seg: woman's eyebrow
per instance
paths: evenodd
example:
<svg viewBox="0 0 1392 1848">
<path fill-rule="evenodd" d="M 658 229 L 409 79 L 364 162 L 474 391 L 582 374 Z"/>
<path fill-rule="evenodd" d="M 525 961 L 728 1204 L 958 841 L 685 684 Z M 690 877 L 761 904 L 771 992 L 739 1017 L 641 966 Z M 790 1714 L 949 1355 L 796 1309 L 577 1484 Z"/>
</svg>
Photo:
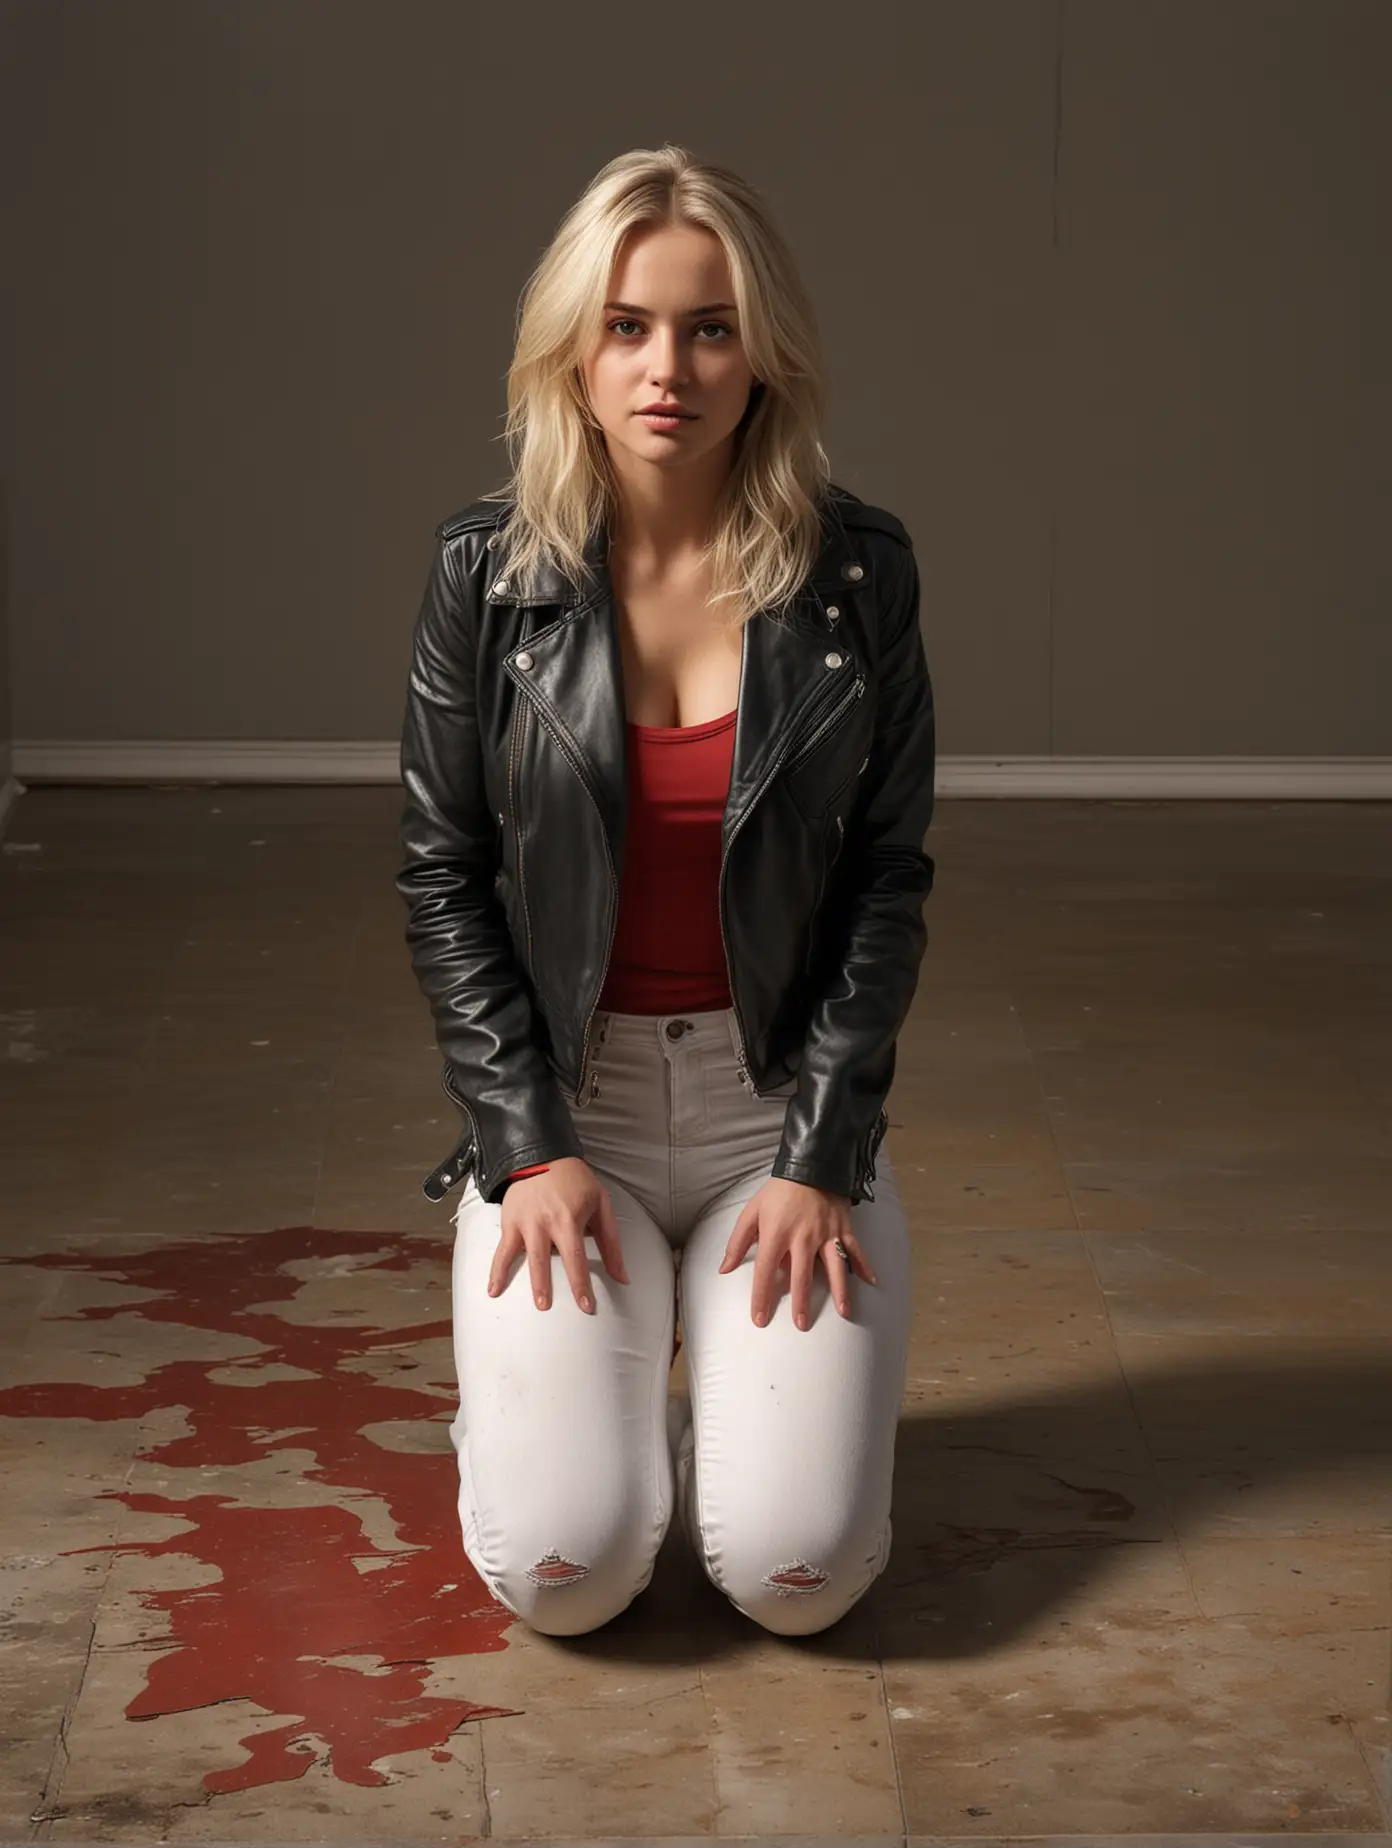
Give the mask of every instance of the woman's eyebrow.
<svg viewBox="0 0 1392 1848">
<path fill-rule="evenodd" d="M 687 317 L 709 314 L 720 311 L 735 312 L 735 304 L 728 302 L 717 302 L 688 309 L 684 312 Z M 605 311 L 617 311 L 647 317 L 652 311 L 634 304 L 618 301 L 609 301 L 604 304 Z"/>
</svg>

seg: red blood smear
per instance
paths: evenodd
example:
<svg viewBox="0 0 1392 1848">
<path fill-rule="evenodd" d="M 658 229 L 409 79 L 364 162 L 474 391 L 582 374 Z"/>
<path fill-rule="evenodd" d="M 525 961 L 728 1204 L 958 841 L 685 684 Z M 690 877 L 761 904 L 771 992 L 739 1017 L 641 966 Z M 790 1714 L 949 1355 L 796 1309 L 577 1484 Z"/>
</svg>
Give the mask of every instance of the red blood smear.
<svg viewBox="0 0 1392 1848">
<path fill-rule="evenodd" d="M 449 1394 L 377 1381 L 351 1364 L 359 1357 L 448 1334 L 448 1317 L 390 1330 L 359 1323 L 299 1326 L 255 1305 L 294 1297 L 302 1283 L 282 1268 L 292 1262 L 381 1253 L 354 1274 L 437 1264 L 442 1302 L 448 1302 L 448 1255 L 431 1239 L 298 1226 L 230 1237 L 204 1238 L 136 1254 L 66 1253 L 0 1261 L 85 1272 L 166 1295 L 53 1319 L 94 1321 L 132 1316 L 248 1338 L 266 1345 L 244 1363 L 252 1370 L 281 1363 L 309 1371 L 314 1377 L 236 1386 L 208 1378 L 230 1364 L 219 1357 L 153 1367 L 143 1382 L 109 1389 L 61 1381 L 0 1390 L 0 1415 L 101 1420 L 137 1418 L 167 1407 L 185 1407 L 190 1433 L 135 1453 L 138 1459 L 179 1467 L 252 1464 L 281 1449 L 314 1455 L 303 1478 L 342 1490 L 342 1505 L 296 1508 L 243 1506 L 222 1493 L 175 1496 L 119 1490 L 96 1498 L 194 1523 L 193 1530 L 159 1541 L 70 1550 L 140 1555 L 187 1554 L 218 1569 L 220 1582 L 191 1589 L 143 1591 L 145 1608 L 167 1612 L 172 1639 L 166 1653 L 152 1659 L 145 1688 L 125 1709 L 133 1721 L 245 1698 L 271 1713 L 299 1716 L 279 1728 L 242 1738 L 247 1760 L 208 1771 L 203 1786 L 217 1794 L 299 1778 L 323 1755 L 343 1782 L 371 1787 L 392 1781 L 373 1761 L 424 1747 L 447 1760 L 446 1740 L 466 1721 L 516 1711 L 423 1694 L 432 1660 L 500 1650 L 514 1615 L 490 1596 L 462 1551 L 456 1512 L 457 1481 L 453 1451 L 424 1455 L 385 1450 L 362 1430 L 384 1420 L 437 1420 L 453 1409 L 454 1380 L 420 1382 Z M 365 1497 L 383 1505 L 403 1551 L 384 1550 L 369 1539 L 351 1504 Z M 349 1655 L 373 1658 L 362 1669 L 315 1659 Z M 386 1561 L 360 1573 L 354 1558 Z"/>
</svg>

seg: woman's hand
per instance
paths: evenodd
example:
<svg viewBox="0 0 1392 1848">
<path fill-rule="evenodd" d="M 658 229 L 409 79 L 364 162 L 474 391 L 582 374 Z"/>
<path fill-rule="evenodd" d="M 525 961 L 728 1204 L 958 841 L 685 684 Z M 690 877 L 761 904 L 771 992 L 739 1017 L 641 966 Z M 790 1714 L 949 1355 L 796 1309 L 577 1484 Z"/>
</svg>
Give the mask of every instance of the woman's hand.
<svg viewBox="0 0 1392 1848">
<path fill-rule="evenodd" d="M 820 1256 L 826 1266 L 831 1295 L 843 1318 L 851 1313 L 846 1257 L 837 1249 L 838 1241 L 858 1274 L 872 1285 L 878 1281 L 851 1231 L 850 1198 L 776 1176 L 765 1183 L 741 1211 L 718 1271 L 724 1273 L 741 1263 L 752 1242 L 758 1242 L 751 1302 L 752 1320 L 762 1328 L 771 1314 L 775 1271 L 790 1264 L 793 1317 L 798 1329 L 808 1329 L 810 1285 L 816 1258 Z"/>
<path fill-rule="evenodd" d="M 504 1287 L 513 1259 L 525 1248 L 534 1300 L 539 1310 L 551 1307 L 551 1248 L 559 1250 L 576 1300 L 584 1313 L 594 1313 L 584 1240 L 587 1229 L 595 1239 L 606 1270 L 619 1282 L 628 1284 L 610 1195 L 588 1164 L 579 1157 L 553 1159 L 547 1171 L 511 1182 L 502 1200 L 502 1235 L 489 1273 L 488 1294 L 495 1297 Z"/>
</svg>

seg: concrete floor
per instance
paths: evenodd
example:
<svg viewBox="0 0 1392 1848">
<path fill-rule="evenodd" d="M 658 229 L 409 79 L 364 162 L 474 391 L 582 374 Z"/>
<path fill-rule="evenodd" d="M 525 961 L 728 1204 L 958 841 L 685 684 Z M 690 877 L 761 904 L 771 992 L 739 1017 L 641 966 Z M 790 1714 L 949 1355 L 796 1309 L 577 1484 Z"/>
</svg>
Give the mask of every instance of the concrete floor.
<svg viewBox="0 0 1392 1848">
<path fill-rule="evenodd" d="M 65 1841 L 456 1842 L 488 1838 L 958 1842 L 1041 1836 L 1390 1838 L 1392 1815 L 1392 809 L 1360 803 L 941 803 L 928 952 L 891 1099 L 889 1142 L 914 1229 L 916 1311 L 888 1573 L 840 1626 L 798 1643 L 759 1632 L 704 1581 L 675 1523 L 652 1586 L 610 1627 L 578 1640 L 533 1636 L 489 1600 L 465 1561 L 455 1528 L 448 1281 L 450 1213 L 417 1190 L 456 1132 L 393 888 L 399 792 L 389 789 L 36 789 L 22 800 L 0 852 L 0 1536 L 0 1837 Z"/>
</svg>

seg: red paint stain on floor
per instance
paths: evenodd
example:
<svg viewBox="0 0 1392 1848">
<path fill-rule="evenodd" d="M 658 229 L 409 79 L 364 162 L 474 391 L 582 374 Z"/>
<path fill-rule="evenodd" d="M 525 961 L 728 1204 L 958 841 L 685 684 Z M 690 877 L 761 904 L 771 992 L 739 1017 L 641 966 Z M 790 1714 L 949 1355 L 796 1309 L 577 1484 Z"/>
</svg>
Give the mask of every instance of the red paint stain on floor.
<svg viewBox="0 0 1392 1848">
<path fill-rule="evenodd" d="M 78 1549 L 144 1556 L 189 1555 L 218 1569 L 219 1582 L 195 1588 L 147 1590 L 145 1607 L 167 1613 L 173 1643 L 150 1663 L 145 1689 L 125 1709 L 133 1721 L 241 1698 L 294 1720 L 242 1739 L 247 1760 L 207 1771 L 202 1784 L 216 1794 L 298 1778 L 320 1757 L 347 1783 L 370 1786 L 392 1781 L 373 1761 L 426 1747 L 442 1759 L 449 1736 L 465 1721 L 513 1712 L 423 1692 L 433 1660 L 499 1650 L 514 1615 L 492 1599 L 463 1554 L 456 1513 L 457 1475 L 451 1448 L 424 1455 L 386 1449 L 363 1433 L 379 1421 L 437 1420 L 453 1411 L 453 1380 L 387 1383 L 354 1366 L 363 1356 L 389 1348 L 409 1368 L 413 1343 L 448 1335 L 448 1250 L 429 1238 L 293 1227 L 262 1233 L 200 1239 L 136 1254 L 63 1253 L 3 1261 L 83 1272 L 151 1291 L 147 1299 L 51 1319 L 102 1321 L 118 1315 L 247 1337 L 265 1346 L 241 1362 L 215 1357 L 154 1365 L 140 1382 L 111 1388 L 59 1381 L 0 1389 L 0 1415 L 130 1420 L 170 1407 L 185 1407 L 189 1433 L 135 1452 L 154 1466 L 226 1468 L 294 1451 L 296 1476 L 341 1492 L 333 1506 L 255 1507 L 228 1495 L 113 1491 L 99 1498 L 194 1523 L 163 1541 Z M 349 1319 L 300 1326 L 268 1306 L 294 1297 L 304 1285 L 285 1265 L 361 1255 L 364 1301 L 371 1301 L 371 1273 L 438 1264 L 441 1315 L 410 1327 L 379 1328 Z M 234 1385 L 209 1378 L 230 1366 L 254 1371 L 277 1364 L 303 1369 L 312 1377 Z M 361 1497 L 377 1502 L 402 1551 L 375 1544 L 352 1509 Z M 368 1657 L 357 1666 L 326 1658 Z"/>
</svg>

